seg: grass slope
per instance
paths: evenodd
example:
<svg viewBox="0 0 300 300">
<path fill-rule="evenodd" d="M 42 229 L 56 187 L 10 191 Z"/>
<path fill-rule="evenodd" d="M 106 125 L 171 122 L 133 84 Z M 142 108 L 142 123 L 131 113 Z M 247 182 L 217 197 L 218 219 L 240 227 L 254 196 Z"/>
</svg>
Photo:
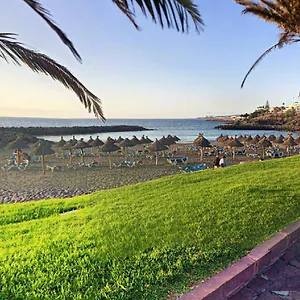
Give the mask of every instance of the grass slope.
<svg viewBox="0 0 300 300">
<path fill-rule="evenodd" d="M 230 262 L 234 261 L 287 225 L 300 218 L 300 165 L 300 156 L 285 159 L 234 166 L 222 169 L 172 176 L 149 182 L 65 200 L 50 200 L 0 206 L 0 299 L 164 299 L 170 292 L 182 292 L 194 281 L 203 279 L 226 267 Z M 76 210 L 71 213 L 61 215 L 61 212 Z"/>
</svg>

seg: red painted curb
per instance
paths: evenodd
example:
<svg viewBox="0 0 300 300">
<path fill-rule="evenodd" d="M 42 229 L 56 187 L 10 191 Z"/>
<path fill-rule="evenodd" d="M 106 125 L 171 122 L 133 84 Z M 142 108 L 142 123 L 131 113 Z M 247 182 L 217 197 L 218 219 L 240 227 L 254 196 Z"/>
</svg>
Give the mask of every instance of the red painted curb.
<svg viewBox="0 0 300 300">
<path fill-rule="evenodd" d="M 255 275 L 274 263 L 292 244 L 300 238 L 300 220 L 283 229 L 282 231 L 276 234 L 266 241 L 256 247 L 245 256 L 238 261 L 234 263 L 229 267 L 197 286 L 191 291 L 180 297 L 181 300 L 223 300 L 232 295 L 249 282 Z"/>
</svg>

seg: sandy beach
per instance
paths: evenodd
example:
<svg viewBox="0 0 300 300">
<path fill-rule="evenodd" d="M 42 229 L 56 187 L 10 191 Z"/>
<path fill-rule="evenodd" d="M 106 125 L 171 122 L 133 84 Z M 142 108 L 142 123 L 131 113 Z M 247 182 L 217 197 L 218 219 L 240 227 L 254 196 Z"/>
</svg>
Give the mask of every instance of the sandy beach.
<svg viewBox="0 0 300 300">
<path fill-rule="evenodd" d="M 55 155 L 50 155 L 45 157 L 46 165 L 53 166 L 63 166 L 63 171 L 53 171 L 47 170 L 45 175 L 41 174 L 41 162 L 31 162 L 25 170 L 12 169 L 8 171 L 0 170 L 0 203 L 9 203 L 50 198 L 61 198 L 90 193 L 95 191 L 114 188 L 138 183 L 159 178 L 164 176 L 177 174 L 181 172 L 178 166 L 171 164 L 167 161 L 167 157 L 159 157 L 158 165 L 156 167 L 154 153 L 149 152 L 144 154 L 142 146 L 133 147 L 129 153 L 135 154 L 135 156 L 130 156 L 127 160 L 139 162 L 138 165 L 131 167 L 124 166 L 120 167 L 114 166 L 110 170 L 108 156 L 98 156 L 96 150 L 86 149 L 87 155 L 84 160 L 87 164 L 96 162 L 94 167 L 79 166 L 81 157 L 73 157 L 74 168 L 69 166 L 69 159 L 60 158 Z M 173 157 L 188 157 L 188 165 L 200 164 L 200 159 L 199 152 L 192 148 L 190 143 L 178 143 L 174 149 Z M 242 162 L 256 161 L 260 158 L 249 157 L 244 155 L 236 156 L 233 162 L 231 155 L 227 155 L 227 162 L 228 166 Z M 0 163 L 1 167 L 5 165 L 12 154 L 11 150 L 2 150 L 0 152 Z M 124 155 L 121 151 L 112 153 L 112 160 L 113 164 L 117 165 L 124 160 Z M 207 155 L 211 150 L 208 149 L 203 161 L 211 170 L 213 165 L 214 155 Z"/>
</svg>

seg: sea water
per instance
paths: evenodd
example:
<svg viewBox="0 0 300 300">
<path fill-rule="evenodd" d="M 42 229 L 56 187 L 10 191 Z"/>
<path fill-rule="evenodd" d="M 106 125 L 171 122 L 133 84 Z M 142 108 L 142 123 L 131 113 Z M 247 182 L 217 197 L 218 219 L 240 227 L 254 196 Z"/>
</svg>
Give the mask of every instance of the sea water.
<svg viewBox="0 0 300 300">
<path fill-rule="evenodd" d="M 285 136 L 287 132 L 259 130 L 227 130 L 215 129 L 215 126 L 221 124 L 221 122 L 209 121 L 200 118 L 188 119 L 108 119 L 104 122 L 96 119 L 67 119 L 45 118 L 27 118 L 5 117 L 0 117 L 0 127 L 55 127 L 90 126 L 100 126 L 123 125 L 134 125 L 141 126 L 148 129 L 153 129 L 150 131 L 118 132 L 94 134 L 90 135 L 94 138 L 98 135 L 101 140 L 105 141 L 107 137 L 117 138 L 120 136 L 131 139 L 134 134 L 139 138 L 143 135 L 147 135 L 151 139 L 160 138 L 169 134 L 175 135 L 181 139 L 181 142 L 191 142 L 202 132 L 206 138 L 213 143 L 220 134 L 232 136 L 243 134 L 251 135 L 253 136 L 257 134 L 262 135 L 268 135 L 273 134 L 277 137 L 280 133 Z M 42 138 L 54 141 L 58 141 L 61 136 L 46 136 Z M 77 139 L 82 138 L 87 139 L 91 136 L 89 135 L 76 135 Z M 72 137 L 66 134 L 63 139 L 67 140 Z"/>
</svg>

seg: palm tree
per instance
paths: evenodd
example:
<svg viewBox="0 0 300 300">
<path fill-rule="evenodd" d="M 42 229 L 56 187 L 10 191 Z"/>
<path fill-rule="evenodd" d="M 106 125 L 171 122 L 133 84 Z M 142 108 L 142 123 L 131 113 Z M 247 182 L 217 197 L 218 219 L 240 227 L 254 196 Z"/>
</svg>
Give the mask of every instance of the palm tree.
<svg viewBox="0 0 300 300">
<path fill-rule="evenodd" d="M 283 46 L 292 44 L 300 41 L 300 0 L 277 0 L 273 1 L 267 0 L 260 0 L 259 2 L 252 0 L 234 0 L 239 4 L 245 7 L 243 11 L 244 14 L 250 13 L 268 22 L 273 23 L 277 26 L 280 32 L 278 42 L 266 50 L 255 62 L 249 70 L 244 78 L 242 82 L 241 86 L 242 88 L 246 80 L 249 75 L 260 61 L 268 54 L 273 50 L 282 48 Z"/>
<path fill-rule="evenodd" d="M 87 110 L 94 113 L 96 117 L 105 120 L 101 105 L 101 100 L 87 89 L 69 70 L 46 55 L 28 48 L 16 40 L 16 34 L 12 33 L 0 33 L 0 58 L 4 58 L 7 62 L 11 61 L 17 65 L 25 64 L 33 71 L 39 73 L 43 73 L 62 83 L 65 87 L 74 91 Z M 196 31 L 199 32 L 202 28 L 203 22 L 196 6 L 192 0 L 112 0 L 115 5 L 123 12 L 138 30 L 139 28 L 135 20 L 135 7 L 139 7 L 142 12 L 146 17 L 149 15 L 155 23 L 159 23 L 161 27 L 175 28 L 177 31 L 188 32 L 189 28 L 189 17 L 191 18 L 195 26 Z M 55 23 L 52 19 L 51 13 L 41 4 L 40 0 L 22 0 L 31 8 L 44 20 L 70 50 L 78 61 L 81 62 L 81 58 L 74 46 L 67 36 Z"/>
</svg>

